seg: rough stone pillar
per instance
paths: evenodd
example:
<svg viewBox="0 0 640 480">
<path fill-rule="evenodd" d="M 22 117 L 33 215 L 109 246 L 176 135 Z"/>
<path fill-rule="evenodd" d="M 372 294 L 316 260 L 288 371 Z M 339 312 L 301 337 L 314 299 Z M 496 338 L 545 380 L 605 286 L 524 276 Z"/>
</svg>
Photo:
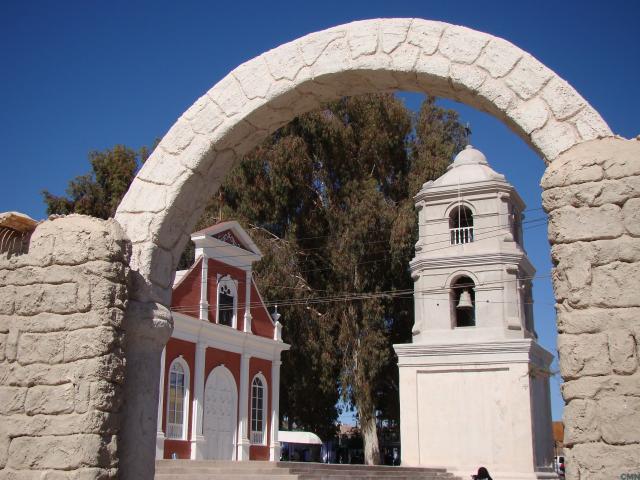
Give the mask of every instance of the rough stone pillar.
<svg viewBox="0 0 640 480">
<path fill-rule="evenodd" d="M 163 349 L 171 334 L 172 324 L 170 310 L 158 303 L 129 300 L 125 316 L 125 330 L 126 340 L 125 347 L 126 363 L 123 417 L 119 460 L 120 464 L 120 478 L 124 480 L 150 480 L 154 477 L 155 463 L 155 439 L 157 434 L 158 400 L 160 377 L 160 361 Z"/>
<path fill-rule="evenodd" d="M 543 178 L 543 206 L 549 214 L 549 240 L 552 245 L 553 275 L 559 331 L 558 343 L 560 368 L 564 383 L 562 391 L 566 404 L 564 414 L 567 469 L 567 480 L 626 478 L 621 475 L 640 473 L 640 374 L 638 367 L 640 330 L 640 141 L 615 138 L 607 138 L 583 143 L 564 153 L 549 166 Z"/>
<path fill-rule="evenodd" d="M 39 223 L 28 244 L 28 253 L 0 253 L 0 478 L 41 479 L 104 479 L 117 477 L 124 374 L 123 327 L 130 245 L 118 224 L 114 220 L 105 221 L 77 215 Z"/>
</svg>

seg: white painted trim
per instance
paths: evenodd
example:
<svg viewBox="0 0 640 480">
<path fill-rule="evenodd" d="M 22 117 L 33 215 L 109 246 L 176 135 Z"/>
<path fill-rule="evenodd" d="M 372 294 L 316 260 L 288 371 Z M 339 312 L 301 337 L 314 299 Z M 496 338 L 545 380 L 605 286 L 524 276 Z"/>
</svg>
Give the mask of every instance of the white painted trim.
<svg viewBox="0 0 640 480">
<path fill-rule="evenodd" d="M 533 276 L 535 273 L 535 269 L 526 255 L 523 251 L 522 253 L 493 253 L 466 255 L 450 255 L 434 258 L 417 258 L 411 261 L 409 267 L 412 275 L 422 270 L 443 267 L 459 266 L 464 263 L 465 266 L 475 266 L 505 264 L 512 264 L 517 265 L 524 270 L 527 275 Z M 481 242 L 485 239 L 477 239 L 475 243 Z M 451 245 L 451 252 L 457 246 Z M 443 254 L 448 249 L 442 249 Z M 427 250 L 426 254 L 430 253 Z"/>
<path fill-rule="evenodd" d="M 248 377 L 249 373 L 250 355 L 243 352 L 241 356 L 240 373 L 240 381 L 239 406 L 240 411 L 238 417 L 239 417 L 238 428 L 237 460 L 250 460 L 250 442 L 248 436 L 249 425 L 248 422 L 248 409 L 249 395 L 248 391 L 249 385 L 249 381 Z"/>
<path fill-rule="evenodd" d="M 172 312 L 174 323 L 173 338 L 195 343 L 201 341 L 209 347 L 240 354 L 247 353 L 254 357 L 268 360 L 279 359 L 281 351 L 288 350 L 291 346 L 281 341 L 276 341 L 272 339 L 250 334 L 228 327 L 201 320 L 178 312 Z"/>
<path fill-rule="evenodd" d="M 505 179 L 500 179 L 486 180 L 470 183 L 461 184 L 459 187 L 455 185 L 441 185 L 425 187 L 424 185 L 414 198 L 415 202 L 424 202 L 423 209 L 435 203 L 448 203 L 448 199 L 458 196 L 458 192 L 468 200 L 470 196 L 485 195 L 485 198 L 495 198 L 497 192 L 504 192 L 509 194 L 518 205 L 525 205 L 521 198 L 513 186 Z"/>
<path fill-rule="evenodd" d="M 548 367 L 553 359 L 553 355 L 547 351 L 532 339 L 469 343 L 407 344 L 398 344 L 392 345 L 398 357 L 398 366 L 405 366 L 418 365 L 436 367 L 467 364 L 472 365 L 489 365 L 507 363 L 527 363 L 532 362 L 544 368 Z M 465 357 L 469 357 L 469 361 L 465 361 Z"/>
<path fill-rule="evenodd" d="M 215 322 L 220 325 L 219 318 L 220 308 L 220 290 L 223 286 L 227 286 L 231 290 L 233 297 L 233 312 L 231 328 L 237 329 L 238 312 L 238 287 L 237 280 L 233 279 L 230 275 L 218 276 L 216 288 L 216 311 Z M 229 325 L 221 325 L 222 326 L 229 328 Z"/>
<path fill-rule="evenodd" d="M 454 272 L 449 275 L 444 284 L 442 288 L 449 290 L 453 288 L 452 285 L 458 279 L 463 276 L 468 276 L 474 283 L 473 287 L 475 291 L 477 285 L 478 285 L 479 281 L 476 275 L 472 272 L 468 270 L 462 269 Z"/>
<path fill-rule="evenodd" d="M 183 402 L 183 413 L 182 434 L 180 438 L 171 438 L 167 436 L 167 438 L 174 440 L 187 440 L 189 423 L 188 421 L 189 417 L 190 389 L 190 369 L 187 363 L 183 357 L 179 356 L 172 361 L 168 369 L 169 375 L 169 381 L 167 382 L 166 389 L 167 400 L 166 405 L 166 412 L 167 426 L 169 422 L 169 391 L 171 387 L 171 383 L 170 378 L 172 369 L 175 364 L 179 364 L 184 370 L 185 382 L 185 388 Z"/>
<path fill-rule="evenodd" d="M 251 303 L 251 294 L 252 278 L 251 267 L 245 272 L 245 307 L 244 320 L 243 331 L 248 334 L 252 334 L 252 326 Z"/>
<path fill-rule="evenodd" d="M 209 316 L 208 287 L 208 258 L 206 252 L 200 259 L 202 263 L 201 272 L 200 300 L 199 307 L 199 318 L 202 320 L 207 320 L 208 322 Z"/>
<path fill-rule="evenodd" d="M 204 459 L 203 445 L 204 447 L 203 427 L 204 391 L 205 384 L 204 373 L 205 369 L 206 345 L 202 342 L 196 343 L 194 369 L 194 392 L 192 406 L 191 443 L 191 459 L 196 460 Z"/>
<path fill-rule="evenodd" d="M 164 455 L 164 446 L 165 436 L 162 425 L 164 410 L 164 389 L 165 381 L 164 383 L 166 356 L 166 345 L 162 351 L 160 361 L 160 372 L 159 391 L 156 436 L 156 459 L 163 459 Z"/>
<path fill-rule="evenodd" d="M 267 434 L 268 424 L 267 420 L 268 416 L 268 403 L 269 385 L 265 376 L 259 371 L 251 380 L 249 388 L 250 388 L 250 412 L 248 425 L 249 427 L 249 438 L 251 439 L 253 416 L 253 384 L 256 379 L 259 379 L 262 383 L 263 390 L 262 407 L 263 427 L 262 434 L 263 432 L 262 443 L 252 443 L 252 445 L 267 445 Z"/>
<path fill-rule="evenodd" d="M 445 219 L 450 220 L 451 215 L 454 209 L 459 206 L 465 207 L 469 209 L 472 213 L 473 218 L 475 218 L 477 214 L 477 207 L 467 199 L 457 198 L 452 200 L 448 207 L 446 208 L 445 213 Z"/>
<path fill-rule="evenodd" d="M 271 393 L 271 426 L 269 446 L 270 448 L 270 461 L 278 461 L 280 457 L 279 430 L 279 395 L 280 373 L 281 362 L 279 358 L 272 361 L 271 374 L 271 380 L 272 384 Z"/>
<path fill-rule="evenodd" d="M 207 377 L 203 393 L 203 401 L 207 386 L 215 374 L 225 376 L 231 383 L 234 387 L 236 397 L 236 401 L 238 398 L 238 387 L 235 378 L 230 370 L 223 364 L 217 366 L 211 371 Z M 236 426 L 233 438 L 234 451 L 233 452 L 233 460 L 237 460 L 237 456 L 238 422 L 237 400 L 235 405 L 235 412 Z M 203 411 L 203 418 L 201 426 L 204 424 L 204 408 Z M 206 444 L 207 439 L 203 437 Z"/>
<path fill-rule="evenodd" d="M 230 229 L 243 245 L 248 248 L 250 252 L 262 257 L 262 253 L 248 233 L 243 229 L 237 221 L 233 220 L 223 222 L 219 223 L 205 229 L 195 232 L 191 235 L 191 239 L 199 246 L 204 243 L 204 246 L 213 241 L 222 242 L 213 236 L 217 234 Z"/>
</svg>

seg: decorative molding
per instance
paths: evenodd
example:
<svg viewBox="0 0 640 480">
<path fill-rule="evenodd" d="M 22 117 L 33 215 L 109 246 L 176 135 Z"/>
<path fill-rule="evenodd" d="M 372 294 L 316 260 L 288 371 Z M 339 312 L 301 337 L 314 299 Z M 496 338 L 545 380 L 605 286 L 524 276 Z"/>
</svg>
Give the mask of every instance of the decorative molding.
<svg viewBox="0 0 640 480">
<path fill-rule="evenodd" d="M 253 377 L 250 382 L 250 391 L 251 401 L 250 406 L 251 408 L 248 420 L 249 432 L 249 438 L 252 445 L 256 445 L 263 446 L 268 444 L 267 432 L 269 429 L 269 413 L 268 409 L 269 401 L 269 395 L 272 386 L 268 383 L 262 371 L 258 371 Z M 262 442 L 255 443 L 252 441 L 253 423 L 253 385 L 256 378 L 259 379 L 262 384 L 263 391 L 262 404 Z"/>
<path fill-rule="evenodd" d="M 233 297 L 233 306 L 231 324 L 232 328 L 236 329 L 238 325 L 238 281 L 228 274 L 222 276 L 217 273 L 216 298 L 216 306 L 215 323 L 220 325 L 220 318 L 221 304 L 220 297 L 221 293 Z"/>
<path fill-rule="evenodd" d="M 290 346 L 283 342 L 243 332 L 230 327 L 200 320 L 178 312 L 172 312 L 174 321 L 174 330 L 171 337 L 194 343 L 201 342 L 209 347 L 241 354 L 245 353 L 253 357 L 269 360 L 279 359 L 282 351 L 289 350 Z"/>
<path fill-rule="evenodd" d="M 191 372 L 188 364 L 181 354 L 179 356 L 172 360 L 168 369 L 168 382 L 165 386 L 167 402 L 165 406 L 164 406 L 166 414 L 166 430 L 169 430 L 168 426 L 169 422 L 169 409 L 170 405 L 168 399 L 170 398 L 171 380 L 171 372 L 174 365 L 178 364 L 183 369 L 184 381 L 183 411 L 182 430 L 180 438 L 174 438 L 167 435 L 168 432 L 165 432 L 165 438 L 172 440 L 188 440 L 189 422 L 189 415 L 191 407 L 192 394 L 190 384 L 191 376 Z"/>
<path fill-rule="evenodd" d="M 398 366 L 415 366 L 422 365 L 437 366 L 470 364 L 481 365 L 511 363 L 534 363 L 548 366 L 553 359 L 553 355 L 547 351 L 532 339 L 483 342 L 439 344 L 395 344 L 394 349 L 398 357 Z"/>
<path fill-rule="evenodd" d="M 423 208 L 427 208 L 438 204 L 449 203 L 452 198 L 463 197 L 468 201 L 470 196 L 476 196 L 472 200 L 479 200 L 496 198 L 498 193 L 503 193 L 508 194 L 512 202 L 522 210 L 527 206 L 513 186 L 504 179 L 502 180 L 490 180 L 460 185 L 459 189 L 450 185 L 444 186 L 430 186 L 427 188 L 422 188 L 414 198 L 416 202 L 424 202 Z"/>
<path fill-rule="evenodd" d="M 226 230 L 222 232 L 212 236 L 219 240 L 229 244 L 236 247 L 248 250 L 236 237 L 231 230 Z"/>
<path fill-rule="evenodd" d="M 416 258 L 411 261 L 409 265 L 411 274 L 414 275 L 422 270 L 434 268 L 449 268 L 454 267 L 459 268 L 471 266 L 490 265 L 501 265 L 506 263 L 519 265 L 526 273 L 531 274 L 535 273 L 535 269 L 526 255 L 523 251 L 522 253 L 486 253 L 466 255 L 459 255 L 431 258 Z"/>
</svg>

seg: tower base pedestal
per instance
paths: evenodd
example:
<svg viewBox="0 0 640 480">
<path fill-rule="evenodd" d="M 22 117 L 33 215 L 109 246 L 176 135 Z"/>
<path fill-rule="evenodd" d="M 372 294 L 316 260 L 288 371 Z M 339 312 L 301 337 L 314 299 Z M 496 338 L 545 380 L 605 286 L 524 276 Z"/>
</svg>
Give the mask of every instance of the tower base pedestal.
<svg viewBox="0 0 640 480">
<path fill-rule="evenodd" d="M 403 344 L 394 346 L 398 357 L 400 385 L 400 420 L 402 455 L 402 464 L 406 466 L 446 466 L 463 478 L 475 473 L 480 466 L 485 466 L 496 480 L 545 479 L 556 478 L 553 468 L 553 455 L 548 374 L 552 356 L 532 339 L 521 339 L 457 344 Z"/>
</svg>

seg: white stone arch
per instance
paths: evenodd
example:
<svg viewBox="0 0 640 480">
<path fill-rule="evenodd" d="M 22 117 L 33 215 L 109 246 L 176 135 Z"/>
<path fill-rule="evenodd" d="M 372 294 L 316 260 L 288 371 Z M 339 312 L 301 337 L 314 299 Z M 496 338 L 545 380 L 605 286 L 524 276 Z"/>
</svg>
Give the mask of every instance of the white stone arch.
<svg viewBox="0 0 640 480">
<path fill-rule="evenodd" d="M 168 370 L 169 377 L 167 382 L 166 389 L 167 398 L 166 405 L 166 434 L 167 438 L 182 440 L 186 440 L 187 438 L 189 425 L 190 397 L 190 367 L 182 356 L 177 356 L 171 363 Z M 179 438 L 170 436 L 169 421 L 169 414 L 170 404 L 169 400 L 171 385 L 171 373 L 175 365 L 182 368 L 184 374 L 185 390 L 183 399 L 182 431 Z"/>
<path fill-rule="evenodd" d="M 117 210 L 116 218 L 133 242 L 131 266 L 139 275 L 133 294 L 136 299 L 168 305 L 173 271 L 191 230 L 202 211 L 207 196 L 219 186 L 224 176 L 240 157 L 276 129 L 300 114 L 320 106 L 323 102 L 343 96 L 378 91 L 403 90 L 427 92 L 460 101 L 492 114 L 509 126 L 548 162 L 576 144 L 599 137 L 612 136 L 612 132 L 596 111 L 567 83 L 532 56 L 505 40 L 460 26 L 419 19 L 378 19 L 354 22 L 311 34 L 267 52 L 239 66 L 198 99 L 175 123 L 143 166 Z"/>
<path fill-rule="evenodd" d="M 460 26 L 419 19 L 379 19 L 354 22 L 307 35 L 267 52 L 237 67 L 201 97 L 178 119 L 140 170 L 117 210 L 116 218 L 132 243 L 130 287 L 125 327 L 127 334 L 127 364 L 125 394 L 137 400 L 125 403 L 120 460 L 122 478 L 152 478 L 154 417 L 145 420 L 149 428 L 139 428 L 140 418 L 146 418 L 146 405 L 156 405 L 158 358 L 171 329 L 170 302 L 173 272 L 184 247 L 210 193 L 218 188 L 224 177 L 241 156 L 295 116 L 319 107 L 322 103 L 343 96 L 379 91 L 410 90 L 451 98 L 492 114 L 512 129 L 549 164 L 562 153 L 591 140 L 614 136 L 604 120 L 568 83 L 529 54 L 505 40 Z M 558 237 L 554 223 L 550 222 L 551 239 Z M 549 176 L 548 185 L 557 179 Z"/>
<path fill-rule="evenodd" d="M 449 219 L 452 212 L 455 208 L 459 206 L 463 206 L 469 208 L 474 216 L 477 214 L 476 208 L 474 204 L 466 200 L 462 199 L 456 199 L 449 204 L 446 209 L 444 219 Z"/>
<path fill-rule="evenodd" d="M 479 281 L 476 275 L 472 272 L 467 270 L 462 269 L 456 271 L 448 276 L 445 281 L 442 287 L 444 289 L 450 289 L 453 284 L 461 277 L 465 276 L 470 278 L 474 282 L 474 286 L 479 286 Z"/>
<path fill-rule="evenodd" d="M 251 380 L 250 387 L 250 408 L 249 425 L 251 444 L 266 445 L 267 443 L 267 437 L 269 413 L 269 395 L 270 387 L 265 377 L 261 371 L 257 372 Z M 263 391 L 262 405 L 263 425 L 262 438 L 260 442 L 254 442 L 253 433 L 253 386 L 256 379 L 260 381 L 262 385 Z"/>
<path fill-rule="evenodd" d="M 446 280 L 444 288 L 449 291 L 450 315 L 451 327 L 456 329 L 457 325 L 458 314 L 456 312 L 456 302 L 454 290 L 454 284 L 463 277 L 469 278 L 473 282 L 472 297 L 475 293 L 475 289 L 479 286 L 479 280 L 475 274 L 467 270 L 458 270 L 450 275 Z M 477 312 L 474 305 L 474 311 L 473 316 L 474 326 L 477 326 L 478 321 Z"/>
</svg>

